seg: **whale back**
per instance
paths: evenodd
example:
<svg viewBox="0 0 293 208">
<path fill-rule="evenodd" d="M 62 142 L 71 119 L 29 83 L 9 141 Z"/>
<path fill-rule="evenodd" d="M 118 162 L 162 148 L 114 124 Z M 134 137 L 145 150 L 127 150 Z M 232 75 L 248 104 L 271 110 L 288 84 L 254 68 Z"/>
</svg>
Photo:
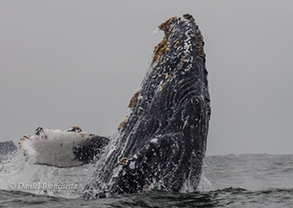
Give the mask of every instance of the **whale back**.
<svg viewBox="0 0 293 208">
<path fill-rule="evenodd" d="M 208 86 L 205 54 L 203 49 L 204 43 L 201 33 L 192 16 L 187 14 L 182 17 L 174 17 L 161 24 L 159 29 L 164 31 L 166 37 L 154 48 L 154 55 L 150 69 L 140 87 L 131 100 L 129 105 L 131 112 L 119 126 L 119 131 L 105 152 L 103 158 L 97 165 L 97 169 L 91 182 L 86 186 L 84 194 L 86 199 L 126 193 L 134 193 L 153 188 L 174 191 L 186 190 L 193 191 L 197 188 L 201 173 L 203 159 L 206 151 L 206 143 L 208 131 L 208 125 L 211 113 Z"/>
</svg>

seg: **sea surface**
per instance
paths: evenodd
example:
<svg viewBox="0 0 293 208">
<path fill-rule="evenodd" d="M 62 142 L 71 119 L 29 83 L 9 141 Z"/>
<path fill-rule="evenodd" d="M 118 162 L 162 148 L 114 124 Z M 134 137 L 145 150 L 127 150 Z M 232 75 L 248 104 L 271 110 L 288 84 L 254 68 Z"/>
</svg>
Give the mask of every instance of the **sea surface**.
<svg viewBox="0 0 293 208">
<path fill-rule="evenodd" d="M 200 185 L 198 192 L 188 193 L 176 193 L 154 190 L 143 193 L 130 195 L 125 195 L 115 198 L 109 198 L 86 201 L 81 198 L 83 187 L 90 178 L 96 166 L 92 165 L 88 165 L 72 168 L 56 168 L 52 167 L 35 165 L 25 160 L 21 153 L 17 152 L 12 155 L 0 157 L 0 207 L 90 207 L 109 208 L 115 207 L 119 208 L 132 207 L 138 208 L 147 207 L 159 208 L 166 207 L 172 208 L 179 207 L 185 208 L 206 207 L 235 207 L 239 208 L 246 207 L 263 207 L 268 208 L 293 207 L 293 155 L 246 154 L 242 155 L 206 156 L 206 158 Z"/>
</svg>

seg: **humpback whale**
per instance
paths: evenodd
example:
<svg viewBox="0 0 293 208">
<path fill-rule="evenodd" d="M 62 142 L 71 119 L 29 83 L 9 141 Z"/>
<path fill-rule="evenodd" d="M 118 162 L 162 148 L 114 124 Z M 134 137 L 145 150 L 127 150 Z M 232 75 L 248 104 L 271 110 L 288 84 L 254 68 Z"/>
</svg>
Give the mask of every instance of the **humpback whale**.
<svg viewBox="0 0 293 208">
<path fill-rule="evenodd" d="M 89 199 L 135 193 L 154 188 L 170 191 L 179 191 L 184 190 L 194 191 L 198 186 L 202 169 L 203 159 L 205 155 L 209 122 L 211 113 L 207 76 L 203 37 L 193 17 L 189 13 L 179 17 L 173 17 L 158 26 L 165 34 L 164 38 L 154 49 L 154 54 L 150 68 L 139 89 L 130 100 L 129 106 L 130 112 L 118 127 L 118 131 L 113 137 L 104 137 L 83 133 L 79 127 L 74 127 L 66 131 L 45 129 L 39 128 L 34 135 L 26 135 L 21 141 L 21 146 L 25 151 L 26 156 L 36 153 L 40 159 L 35 163 L 64 167 L 69 167 L 91 162 L 94 158 L 98 158 L 96 162 L 96 170 L 92 178 L 84 189 L 84 198 Z M 48 141 L 47 145 L 51 144 L 53 140 L 58 143 L 51 151 L 61 148 L 58 158 L 40 160 L 45 153 L 39 146 L 45 145 L 39 142 Z M 69 149 L 70 154 L 62 154 L 64 148 Z M 30 142 L 36 146 L 28 145 Z M 59 161 L 54 163 L 52 160 Z"/>
</svg>

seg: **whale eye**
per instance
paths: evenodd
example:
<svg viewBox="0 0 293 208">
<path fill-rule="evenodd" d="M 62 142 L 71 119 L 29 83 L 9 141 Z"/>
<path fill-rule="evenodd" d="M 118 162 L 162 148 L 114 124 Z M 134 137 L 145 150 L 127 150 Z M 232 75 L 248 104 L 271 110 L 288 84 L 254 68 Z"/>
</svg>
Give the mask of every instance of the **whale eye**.
<svg viewBox="0 0 293 208">
<path fill-rule="evenodd" d="M 35 135 L 40 135 L 40 132 L 44 131 L 43 130 L 43 128 L 42 127 L 38 127 L 35 131 Z"/>
<path fill-rule="evenodd" d="M 192 97 L 191 99 L 191 103 L 195 105 L 198 105 L 200 101 L 199 100 L 198 98 Z"/>
</svg>

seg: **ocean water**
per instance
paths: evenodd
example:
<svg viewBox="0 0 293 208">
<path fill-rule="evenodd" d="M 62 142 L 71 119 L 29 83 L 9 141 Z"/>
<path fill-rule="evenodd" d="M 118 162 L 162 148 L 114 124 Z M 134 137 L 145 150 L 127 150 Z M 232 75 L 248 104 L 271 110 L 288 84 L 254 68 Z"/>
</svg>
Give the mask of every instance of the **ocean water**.
<svg viewBox="0 0 293 208">
<path fill-rule="evenodd" d="M 130 195 L 125 195 L 114 198 L 101 199 L 86 201 L 81 198 L 83 187 L 89 179 L 95 168 L 94 165 L 89 165 L 72 168 L 57 168 L 45 166 L 34 165 L 23 158 L 19 151 L 11 155 L 0 158 L 0 207 L 97 207 L 101 208 L 112 207 L 135 207 L 139 208 L 144 207 L 168 207 L 172 208 L 179 207 L 268 207 L 276 208 L 283 207 L 293 207 L 293 155 L 278 155 L 256 154 L 213 156 L 206 156 L 202 179 L 198 191 L 191 193 L 176 193 L 154 190 L 143 193 Z"/>
</svg>

